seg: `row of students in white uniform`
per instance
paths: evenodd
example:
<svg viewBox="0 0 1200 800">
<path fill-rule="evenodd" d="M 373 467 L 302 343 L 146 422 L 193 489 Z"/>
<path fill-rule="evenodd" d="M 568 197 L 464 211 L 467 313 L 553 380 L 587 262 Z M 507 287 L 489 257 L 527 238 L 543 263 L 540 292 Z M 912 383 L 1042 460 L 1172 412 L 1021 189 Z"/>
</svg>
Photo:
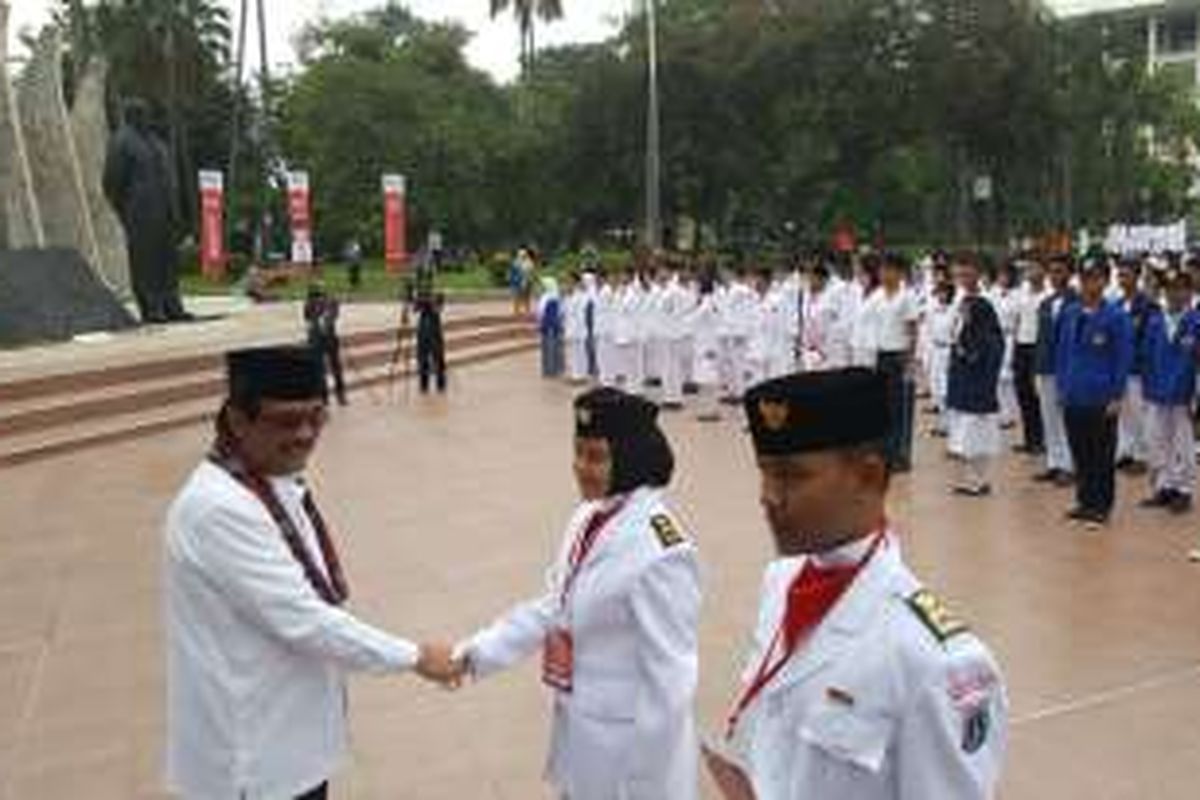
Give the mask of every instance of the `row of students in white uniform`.
<svg viewBox="0 0 1200 800">
<path fill-rule="evenodd" d="M 497 672 L 539 652 L 553 720 L 546 778 L 563 800 L 697 800 L 701 757 L 726 800 L 928 800 L 993 798 L 1006 748 L 1008 704 L 999 668 L 989 649 L 904 566 L 901 535 L 886 520 L 888 416 L 886 388 L 880 372 L 860 368 L 787 376 L 748 389 L 743 403 L 760 471 L 760 498 L 779 558 L 768 565 L 743 682 L 732 690 L 726 729 L 702 744 L 694 716 L 702 591 L 698 541 L 666 496 L 676 464 L 653 403 L 616 389 L 597 387 L 576 399 L 573 471 L 581 497 L 548 572 L 545 587 L 458 644 L 417 644 L 364 623 L 347 608 L 351 582 L 339 565 L 335 539 L 300 476 L 319 438 L 327 403 L 322 363 L 306 348 L 269 348 L 230 354 L 230 396 L 221 412 L 215 449 L 190 477 L 168 514 L 165 545 L 168 785 L 185 798 L 322 799 L 347 752 L 346 679 L 349 672 L 415 673 L 452 688 Z M 473 737 L 503 737 L 503 731 L 474 731 Z"/>
</svg>

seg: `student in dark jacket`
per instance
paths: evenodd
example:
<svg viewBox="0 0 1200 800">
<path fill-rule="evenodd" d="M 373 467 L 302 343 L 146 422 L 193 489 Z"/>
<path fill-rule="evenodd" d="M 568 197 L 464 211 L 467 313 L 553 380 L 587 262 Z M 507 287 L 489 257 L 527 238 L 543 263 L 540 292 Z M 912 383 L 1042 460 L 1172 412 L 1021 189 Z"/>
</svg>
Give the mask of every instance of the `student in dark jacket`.
<svg viewBox="0 0 1200 800">
<path fill-rule="evenodd" d="M 1115 500 L 1115 458 L 1118 416 L 1133 361 L 1133 329 L 1129 318 L 1118 305 L 1105 300 L 1104 293 L 1108 278 L 1108 267 L 1102 260 L 1088 261 L 1081 270 L 1081 302 L 1069 306 L 1058 321 L 1056 376 L 1070 448 L 1077 472 L 1076 506 L 1067 516 L 1095 527 L 1108 522 Z"/>
<path fill-rule="evenodd" d="M 961 291 L 951 347 L 947 401 L 950 417 L 950 449 L 962 462 L 962 477 L 952 490 L 957 494 L 979 498 L 990 494 L 989 464 L 1002 448 L 998 387 L 1005 349 L 1004 337 L 997 313 L 991 302 L 981 295 L 979 268 L 972 256 L 956 258 L 955 277 Z"/>
<path fill-rule="evenodd" d="M 1058 323 L 1064 311 L 1078 301 L 1078 295 L 1070 286 L 1073 269 L 1071 256 L 1055 256 L 1050 260 L 1048 274 L 1050 293 L 1040 304 L 1035 360 L 1036 382 L 1043 425 L 1046 469 L 1036 476 L 1035 480 L 1055 483 L 1061 486 L 1069 486 L 1072 482 L 1074 467 L 1067 438 L 1056 378 L 1056 363 Z"/>
</svg>

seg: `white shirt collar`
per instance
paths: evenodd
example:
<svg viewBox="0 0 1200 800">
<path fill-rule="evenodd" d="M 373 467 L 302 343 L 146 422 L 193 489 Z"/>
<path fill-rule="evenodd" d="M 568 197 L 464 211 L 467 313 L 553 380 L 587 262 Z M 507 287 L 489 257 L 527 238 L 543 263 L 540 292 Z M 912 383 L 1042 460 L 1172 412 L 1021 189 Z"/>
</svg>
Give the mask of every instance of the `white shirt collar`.
<svg viewBox="0 0 1200 800">
<path fill-rule="evenodd" d="M 875 540 L 875 536 L 872 534 L 851 542 L 836 549 L 822 554 L 814 554 L 811 558 L 816 565 L 823 568 L 853 566 L 859 564 L 867 554 Z"/>
</svg>

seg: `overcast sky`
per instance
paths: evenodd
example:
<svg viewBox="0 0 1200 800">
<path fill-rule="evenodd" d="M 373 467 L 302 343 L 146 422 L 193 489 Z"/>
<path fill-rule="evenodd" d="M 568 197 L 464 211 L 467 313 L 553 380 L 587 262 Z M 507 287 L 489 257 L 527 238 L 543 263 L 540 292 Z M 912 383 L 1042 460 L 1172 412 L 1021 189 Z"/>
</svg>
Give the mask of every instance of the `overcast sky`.
<svg viewBox="0 0 1200 800">
<path fill-rule="evenodd" d="M 421 16 L 432 19 L 453 19 L 462 23 L 475 34 L 468 52 L 471 62 L 502 80 L 510 80 L 517 71 L 517 33 L 514 21 L 507 16 L 492 20 L 488 14 L 488 0 L 406 0 L 406 4 Z M 291 40 L 305 22 L 323 16 L 341 16 L 383 4 L 383 0 L 267 0 L 269 57 L 272 62 L 283 62 L 292 60 Z M 603 40 L 614 30 L 622 16 L 641 0 L 565 0 L 566 18 L 539 29 L 539 45 Z M 6 0 L 12 6 L 11 39 L 23 28 L 36 28 L 46 20 L 53 0 Z M 1045 0 L 1056 9 L 1069 12 L 1140 4 L 1155 0 Z M 235 8 L 238 0 L 219 0 Z"/>
</svg>

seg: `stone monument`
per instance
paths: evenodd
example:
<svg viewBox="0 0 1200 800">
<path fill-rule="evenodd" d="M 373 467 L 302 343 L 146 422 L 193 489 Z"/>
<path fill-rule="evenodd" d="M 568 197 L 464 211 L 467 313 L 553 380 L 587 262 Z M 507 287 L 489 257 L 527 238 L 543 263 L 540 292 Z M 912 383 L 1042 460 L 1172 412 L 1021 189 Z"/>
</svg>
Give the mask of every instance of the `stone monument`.
<svg viewBox="0 0 1200 800">
<path fill-rule="evenodd" d="M 101 264 L 100 253 L 63 94 L 62 55 L 61 34 L 56 26 L 47 26 L 39 38 L 31 60 L 20 76 L 17 97 L 28 160 L 44 236 L 43 247 L 76 249 L 95 270 Z"/>
<path fill-rule="evenodd" d="M 94 265 L 109 286 L 121 296 L 131 296 L 131 283 L 125 236 L 119 220 L 104 195 L 102 180 L 109 134 L 105 104 L 105 88 L 108 66 L 102 58 L 93 56 L 75 90 L 70 116 L 72 136 L 75 143 L 86 203 L 92 220 L 98 251 L 98 260 Z"/>
<path fill-rule="evenodd" d="M 6 0 L 0 0 L 0 248 L 44 247 L 44 234 L 25 143 L 25 138 L 13 85 L 8 72 L 8 32 L 9 6 Z"/>
</svg>

